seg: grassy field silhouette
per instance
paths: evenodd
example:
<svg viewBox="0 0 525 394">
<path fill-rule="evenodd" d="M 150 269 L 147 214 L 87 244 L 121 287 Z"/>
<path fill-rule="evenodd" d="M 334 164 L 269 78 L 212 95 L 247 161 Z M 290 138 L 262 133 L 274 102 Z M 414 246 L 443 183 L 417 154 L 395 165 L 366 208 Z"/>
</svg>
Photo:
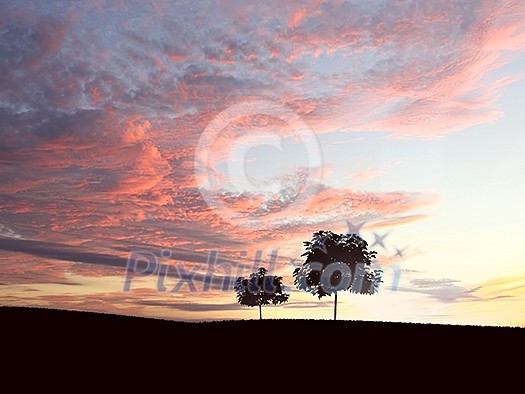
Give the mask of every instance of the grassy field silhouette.
<svg viewBox="0 0 525 394">
<path fill-rule="evenodd" d="M 234 355 L 241 347 L 250 353 L 250 344 L 261 343 L 270 345 L 258 350 L 270 352 L 294 347 L 299 352 L 314 348 L 329 354 L 343 351 L 352 353 L 355 357 L 362 358 L 372 354 L 397 354 L 396 352 L 416 351 L 430 354 L 448 349 L 457 353 L 461 349 L 501 349 L 521 343 L 525 337 L 525 329 L 517 327 L 496 327 L 362 321 L 297 319 L 233 320 L 198 322 L 188 322 L 100 313 L 40 308 L 10 307 L 0 307 L 3 336 L 34 352 L 56 352 L 58 348 L 67 351 L 71 348 L 80 353 L 98 351 L 130 355 L 139 350 L 150 353 L 156 351 L 180 354 L 189 359 L 203 357 L 202 351 L 211 352 L 216 355 Z"/>
</svg>

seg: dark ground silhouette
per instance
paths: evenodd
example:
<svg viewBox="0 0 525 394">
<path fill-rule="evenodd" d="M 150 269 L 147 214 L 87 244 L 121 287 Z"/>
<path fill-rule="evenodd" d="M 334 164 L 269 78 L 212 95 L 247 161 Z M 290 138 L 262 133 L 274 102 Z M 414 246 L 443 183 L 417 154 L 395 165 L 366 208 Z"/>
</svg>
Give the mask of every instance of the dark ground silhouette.
<svg viewBox="0 0 525 394">
<path fill-rule="evenodd" d="M 454 325 L 296 319 L 278 319 L 256 320 L 234 320 L 199 322 L 185 322 L 110 314 L 39 308 L 4 307 L 0 307 L 0 319 L 2 338 L 18 345 L 19 352 L 29 351 L 33 354 L 45 352 L 70 351 L 80 354 L 96 352 L 121 356 L 134 355 L 139 351 L 144 351 L 154 356 L 156 352 L 181 355 L 188 359 L 199 359 L 203 357 L 203 351 L 217 355 L 234 355 L 238 352 L 251 352 L 249 344 L 262 342 L 272 346 L 262 347 L 268 352 L 292 349 L 296 352 L 309 351 L 320 351 L 328 355 L 343 352 L 357 359 L 365 358 L 369 355 L 391 355 L 415 351 L 422 355 L 448 351 L 458 354 L 470 350 L 485 351 L 491 348 L 498 350 L 522 344 L 525 339 L 525 329 L 517 327 L 464 326 Z"/>
<path fill-rule="evenodd" d="M 202 392 L 208 383 L 215 393 L 218 387 L 239 387 L 248 390 L 254 383 L 254 372 L 264 371 L 270 377 L 280 373 L 293 385 L 311 387 L 312 380 L 333 391 L 333 383 L 365 379 L 368 386 L 391 381 L 392 387 L 403 385 L 420 371 L 427 371 L 430 381 L 448 379 L 452 376 L 465 377 L 465 367 L 473 368 L 478 363 L 485 366 L 509 362 L 510 355 L 525 342 L 525 328 L 488 327 L 331 320 L 261 320 L 217 321 L 194 323 L 108 314 L 48 309 L 0 307 L 0 334 L 2 338 L 3 377 L 19 387 L 34 383 L 39 391 L 45 385 L 55 388 L 82 387 L 87 392 L 99 392 L 114 387 L 120 392 L 128 387 L 135 391 L 139 385 L 151 393 L 157 383 L 162 390 L 180 391 L 183 387 L 198 388 Z M 257 387 L 268 381 L 256 381 Z"/>
</svg>

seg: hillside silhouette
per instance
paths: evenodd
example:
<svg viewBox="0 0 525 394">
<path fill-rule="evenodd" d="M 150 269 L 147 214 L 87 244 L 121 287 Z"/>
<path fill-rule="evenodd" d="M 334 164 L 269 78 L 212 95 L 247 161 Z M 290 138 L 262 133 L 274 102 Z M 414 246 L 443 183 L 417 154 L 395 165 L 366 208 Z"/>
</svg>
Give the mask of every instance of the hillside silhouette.
<svg viewBox="0 0 525 394">
<path fill-rule="evenodd" d="M 422 355 L 449 350 L 454 353 L 472 350 L 479 352 L 480 348 L 500 350 L 522 343 L 525 336 L 525 329 L 517 327 L 463 326 L 455 325 L 357 321 L 347 321 L 295 319 L 235 320 L 196 322 L 187 322 L 101 313 L 39 308 L 9 307 L 2 306 L 0 310 L 3 337 L 17 342 L 20 350 L 26 348 L 35 353 L 64 351 L 68 352 L 74 349 L 77 354 L 96 351 L 122 355 L 131 355 L 138 351 L 170 353 L 196 360 L 206 352 L 212 355 L 234 355 L 241 347 L 250 352 L 250 343 L 261 342 L 273 345 L 265 351 L 272 353 L 272 347 L 280 349 L 294 348 L 299 353 L 308 349 L 318 349 L 327 354 L 351 351 L 358 358 L 397 352 L 417 352 Z"/>
</svg>

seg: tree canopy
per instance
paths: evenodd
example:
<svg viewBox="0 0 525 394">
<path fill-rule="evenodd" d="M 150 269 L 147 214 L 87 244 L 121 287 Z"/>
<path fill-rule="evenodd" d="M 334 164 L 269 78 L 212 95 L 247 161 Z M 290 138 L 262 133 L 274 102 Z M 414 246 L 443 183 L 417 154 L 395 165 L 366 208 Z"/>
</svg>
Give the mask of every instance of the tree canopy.
<svg viewBox="0 0 525 394">
<path fill-rule="evenodd" d="M 264 267 L 260 267 L 257 272 L 250 274 L 249 278 L 240 277 L 236 280 L 234 288 L 237 294 L 237 299 L 239 304 L 252 307 L 255 306 L 259 306 L 260 317 L 262 320 L 262 315 L 261 306 L 270 304 L 277 305 L 288 301 L 289 296 L 290 295 L 284 292 L 284 287 L 282 283 L 282 277 L 278 276 L 267 275 L 267 271 Z"/>
<path fill-rule="evenodd" d="M 306 260 L 302 267 L 296 268 L 293 273 L 295 285 L 300 289 L 311 293 L 321 298 L 341 290 L 349 290 L 353 292 L 364 294 L 374 294 L 377 290 L 381 279 L 380 270 L 372 270 L 368 267 L 378 252 L 368 250 L 368 243 L 357 234 L 337 234 L 330 231 L 321 230 L 313 234 L 311 241 L 304 241 L 305 251 L 301 256 L 306 256 Z"/>
</svg>

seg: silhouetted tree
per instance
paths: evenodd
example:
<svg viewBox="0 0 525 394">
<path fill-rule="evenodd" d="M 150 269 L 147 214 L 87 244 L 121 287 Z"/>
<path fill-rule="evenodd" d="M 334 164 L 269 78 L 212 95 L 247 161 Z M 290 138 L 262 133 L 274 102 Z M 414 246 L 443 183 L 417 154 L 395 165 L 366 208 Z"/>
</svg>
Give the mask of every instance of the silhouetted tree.
<svg viewBox="0 0 525 394">
<path fill-rule="evenodd" d="M 313 234 L 312 241 L 303 241 L 306 251 L 301 256 L 307 256 L 303 266 L 295 269 L 293 274 L 296 287 L 319 297 L 334 294 L 334 320 L 336 320 L 337 312 L 337 291 L 348 290 L 355 293 L 366 294 L 373 294 L 378 291 L 382 270 L 372 270 L 368 267 L 378 252 L 368 250 L 368 243 L 357 234 L 336 234 L 330 231 L 321 230 Z"/>
<path fill-rule="evenodd" d="M 247 278 L 241 277 L 237 278 L 234 288 L 237 294 L 237 300 L 242 305 L 246 305 L 251 307 L 258 306 L 260 319 L 262 319 L 262 305 L 272 304 L 275 305 L 283 303 L 288 301 L 289 295 L 283 291 L 282 277 L 267 275 L 267 270 L 261 266 L 257 272 L 253 273 Z"/>
</svg>

